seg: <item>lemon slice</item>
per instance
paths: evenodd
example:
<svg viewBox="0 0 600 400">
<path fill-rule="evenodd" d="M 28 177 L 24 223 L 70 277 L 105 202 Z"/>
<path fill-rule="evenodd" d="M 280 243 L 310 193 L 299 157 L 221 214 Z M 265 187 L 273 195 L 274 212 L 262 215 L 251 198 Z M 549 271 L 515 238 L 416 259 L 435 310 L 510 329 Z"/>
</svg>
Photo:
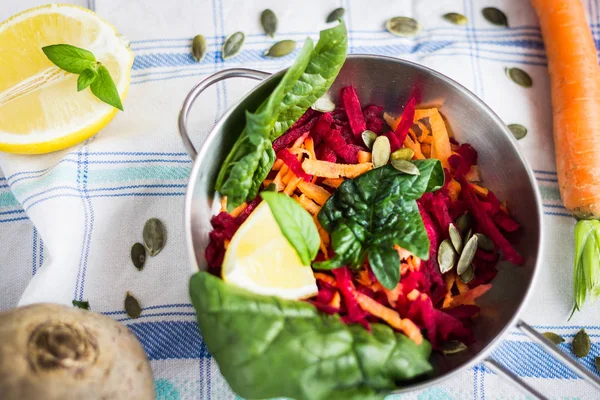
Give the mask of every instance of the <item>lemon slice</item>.
<svg viewBox="0 0 600 400">
<path fill-rule="evenodd" d="M 240 227 L 233 237 L 227 249 L 224 259 L 222 272 L 224 281 L 246 289 L 257 294 L 277 296 L 286 299 L 299 299 L 311 297 L 317 294 L 318 290 L 316 280 L 310 267 L 303 264 L 296 251 L 282 233 L 267 203 L 263 201 Z"/>
<path fill-rule="evenodd" d="M 130 72 L 134 57 L 127 44 L 118 34 L 115 28 L 95 15 L 92 11 L 71 5 L 55 5 L 51 4 L 28 10 L 14 16 L 0 24 L 0 151 L 31 154 L 51 152 L 74 145 L 97 133 L 112 120 L 118 110 L 96 98 L 89 89 L 77 92 L 77 75 L 68 73 L 55 66 L 42 51 L 42 47 L 55 44 L 68 44 L 90 50 L 108 69 L 123 101 L 129 86 Z"/>
</svg>

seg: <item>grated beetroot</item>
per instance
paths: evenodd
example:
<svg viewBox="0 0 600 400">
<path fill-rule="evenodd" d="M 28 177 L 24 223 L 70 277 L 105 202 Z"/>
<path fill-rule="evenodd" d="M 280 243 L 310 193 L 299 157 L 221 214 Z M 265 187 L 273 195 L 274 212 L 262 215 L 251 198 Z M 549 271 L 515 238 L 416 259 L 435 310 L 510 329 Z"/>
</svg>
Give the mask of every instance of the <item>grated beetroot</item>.
<svg viewBox="0 0 600 400">
<path fill-rule="evenodd" d="M 299 138 L 304 134 L 312 129 L 317 122 L 320 116 L 316 115 L 311 119 L 304 124 L 300 126 L 291 128 L 285 133 L 273 142 L 273 148 L 276 153 L 290 146 Z"/>
<path fill-rule="evenodd" d="M 361 308 L 358 303 L 353 294 L 356 290 L 352 278 L 352 274 L 347 267 L 342 267 L 331 270 L 336 278 L 336 283 L 342 295 L 347 314 L 341 318 L 346 323 L 358 323 L 364 326 L 370 331 L 370 326 L 366 319 L 368 313 Z"/>
<path fill-rule="evenodd" d="M 402 144 L 406 138 L 408 134 L 410 128 L 412 127 L 416 108 L 416 97 L 411 97 L 405 107 L 400 122 L 396 128 L 394 134 L 397 138 L 399 143 Z"/>
<path fill-rule="evenodd" d="M 316 151 L 316 155 L 319 160 L 321 160 L 334 163 L 337 161 L 337 156 L 333 149 L 327 145 L 321 145 Z"/>
<path fill-rule="evenodd" d="M 392 131 L 383 134 L 383 136 L 387 137 L 390 143 L 390 147 L 392 153 L 393 152 L 397 150 L 401 147 L 401 143 L 398 140 L 398 139 Z"/>
<path fill-rule="evenodd" d="M 331 129 L 325 137 L 325 141 L 330 147 L 345 163 L 352 164 L 356 164 L 358 161 L 357 155 L 360 148 L 357 146 L 347 143 L 342 136 L 339 129 Z"/>
<path fill-rule="evenodd" d="M 353 134 L 356 136 L 360 135 L 366 128 L 365 119 L 362 112 L 359 100 L 354 87 L 350 86 L 346 86 L 341 91 L 341 100 L 346 112 Z"/>
<path fill-rule="evenodd" d="M 288 149 L 282 149 L 277 154 L 277 159 L 281 159 L 296 176 L 302 179 L 307 182 L 311 180 L 312 176 L 308 174 L 303 170 L 302 165 L 295 155 L 291 153 Z"/>
</svg>

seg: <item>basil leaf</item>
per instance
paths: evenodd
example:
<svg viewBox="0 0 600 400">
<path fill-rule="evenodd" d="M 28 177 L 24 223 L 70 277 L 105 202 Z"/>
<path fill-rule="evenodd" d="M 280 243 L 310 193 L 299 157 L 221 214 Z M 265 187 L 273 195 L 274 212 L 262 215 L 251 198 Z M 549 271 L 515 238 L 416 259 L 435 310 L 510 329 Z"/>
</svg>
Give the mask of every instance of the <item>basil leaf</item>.
<svg viewBox="0 0 600 400">
<path fill-rule="evenodd" d="M 87 50 L 66 44 L 57 44 L 43 47 L 42 50 L 49 60 L 62 69 L 71 73 L 80 74 L 95 63 L 96 59 L 93 53 Z"/>
<path fill-rule="evenodd" d="M 309 267 L 312 260 L 316 257 L 320 244 L 320 237 L 312 217 L 298 202 L 284 194 L 272 192 L 262 192 L 261 196 L 268 204 L 282 232 L 291 245 L 295 248 L 303 264 Z"/>
<path fill-rule="evenodd" d="M 77 82 L 77 88 L 78 92 L 83 90 L 90 86 L 94 81 L 97 78 L 98 74 L 95 69 L 89 68 L 82 71 L 82 72 L 79 76 Z"/>
<path fill-rule="evenodd" d="M 118 91 L 108 70 L 104 65 L 100 64 L 97 70 L 97 77 L 91 84 L 90 88 L 93 94 L 102 101 L 122 111 L 123 111 L 123 107 L 121 101 Z"/>
<path fill-rule="evenodd" d="M 246 181 L 246 177 L 236 176 L 233 172 L 234 166 L 247 156 L 248 152 L 256 149 L 249 144 L 248 137 L 255 134 L 268 137 L 271 141 L 278 137 L 299 119 L 312 103 L 326 92 L 337 75 L 345 60 L 347 40 L 345 25 L 341 24 L 333 28 L 321 32 L 319 41 L 313 51 L 312 40 L 308 39 L 300 54 L 277 86 L 275 90 L 259 108 L 255 114 L 247 113 L 247 125 L 234 145 L 222 166 L 215 184 L 216 190 L 228 197 L 228 205 L 234 208 L 244 201 L 253 199 L 260 189 L 260 185 L 267 175 L 274 161 L 274 156 L 269 164 L 261 162 L 258 170 L 249 165 L 242 170 L 247 174 L 252 174 L 250 186 L 237 187 L 234 182 Z M 234 197 L 241 200 L 232 201 Z M 242 169 L 236 169 L 238 174 Z M 261 160 L 267 160 L 261 156 Z"/>
<path fill-rule="evenodd" d="M 235 393 L 244 398 L 263 398 L 286 397 L 298 400 L 351 399 L 381 398 L 392 390 L 417 377 L 433 370 L 428 360 L 432 347 L 426 340 L 419 346 L 405 336 L 382 324 L 372 324 L 371 334 L 359 325 L 346 325 L 337 317 L 319 313 L 315 307 L 305 302 L 280 299 L 276 297 L 258 295 L 227 284 L 220 279 L 205 272 L 199 272 L 192 276 L 190 283 L 190 296 L 197 313 L 198 322 L 205 344 L 217 362 L 220 370 Z"/>
<path fill-rule="evenodd" d="M 319 222 L 332 236 L 332 247 L 336 255 L 329 260 L 312 264 L 315 269 L 330 269 L 345 265 L 355 268 L 361 267 L 367 255 L 376 278 L 383 286 L 393 289 L 399 281 L 400 276 L 398 255 L 393 246 L 398 245 L 422 259 L 427 259 L 429 255 L 429 240 L 415 200 L 427 192 L 438 190 L 444 184 L 444 172 L 440 160 L 430 159 L 413 162 L 420 171 L 420 175 L 410 175 L 399 172 L 390 165 L 372 170 L 356 178 L 344 181 L 322 208 L 318 215 Z"/>
</svg>

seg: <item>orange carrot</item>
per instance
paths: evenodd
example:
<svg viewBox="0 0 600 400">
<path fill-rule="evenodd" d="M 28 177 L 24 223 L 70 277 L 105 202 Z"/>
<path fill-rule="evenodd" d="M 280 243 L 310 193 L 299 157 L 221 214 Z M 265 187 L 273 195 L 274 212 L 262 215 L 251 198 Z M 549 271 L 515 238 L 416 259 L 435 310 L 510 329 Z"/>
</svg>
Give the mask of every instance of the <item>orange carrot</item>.
<svg viewBox="0 0 600 400">
<path fill-rule="evenodd" d="M 468 285 L 462 281 L 458 275 L 455 275 L 455 281 L 459 294 L 463 294 L 469 291 L 470 289 Z"/>
<path fill-rule="evenodd" d="M 328 284 L 331 286 L 336 287 L 336 280 L 333 276 L 323 273 L 319 272 L 315 272 L 314 275 L 316 279 Z"/>
<path fill-rule="evenodd" d="M 420 292 L 416 289 L 414 289 L 406 295 L 407 299 L 411 301 L 414 301 L 420 296 Z"/>
<path fill-rule="evenodd" d="M 473 189 L 475 192 L 475 193 L 481 197 L 485 197 L 488 195 L 489 191 L 488 189 L 483 187 L 476 184 L 470 184 L 470 185 Z"/>
<path fill-rule="evenodd" d="M 538 16 L 547 54 L 553 112 L 554 137 L 559 187 L 564 205 L 578 218 L 600 218 L 600 131 L 600 73 L 594 41 L 585 17 L 584 9 L 580 0 L 530 0 Z"/>
<path fill-rule="evenodd" d="M 220 204 L 221 208 L 220 207 L 220 212 L 227 212 L 227 196 L 222 196 L 220 200 Z"/>
<path fill-rule="evenodd" d="M 402 292 L 402 284 L 398 283 L 396 287 L 394 289 L 390 290 L 384 287 L 379 284 L 382 288 L 385 294 L 390 305 L 395 308 L 397 304 L 397 301 L 399 297 Z"/>
<path fill-rule="evenodd" d="M 325 178 L 322 183 L 327 186 L 334 188 L 338 188 L 344 181 L 344 179 L 342 178 Z"/>
<path fill-rule="evenodd" d="M 274 163 L 271 169 L 277 171 L 281 169 L 284 164 L 283 160 L 281 159 L 277 159 Z"/>
<path fill-rule="evenodd" d="M 300 196 L 295 196 L 296 200 L 308 211 L 313 215 L 317 215 L 321 209 L 321 207 L 314 202 L 303 194 Z"/>
<path fill-rule="evenodd" d="M 456 277 L 456 273 L 452 270 L 444 274 L 444 279 L 447 291 L 445 296 L 443 302 L 442 308 L 447 308 L 451 306 L 453 300 L 452 293 L 452 289 L 454 285 Z"/>
<path fill-rule="evenodd" d="M 302 167 L 307 174 L 328 178 L 339 178 L 341 177 L 354 178 L 372 169 L 373 167 L 372 163 L 348 164 L 340 164 L 317 160 L 305 159 L 302 164 Z"/>
<path fill-rule="evenodd" d="M 484 294 L 491 288 L 491 284 L 484 284 L 476 287 L 462 294 L 460 294 L 454 297 L 452 302 L 451 307 L 455 307 L 461 305 L 475 305 L 475 300 Z"/>
<path fill-rule="evenodd" d="M 357 155 L 358 159 L 358 163 L 364 163 L 371 162 L 372 160 L 372 154 L 369 152 L 361 150 L 359 150 Z"/>
<path fill-rule="evenodd" d="M 410 148 L 414 151 L 414 155 L 413 158 L 416 159 L 425 159 L 425 157 L 422 152 L 420 144 L 415 142 L 407 135 L 404 142 L 404 146 Z"/>
<path fill-rule="evenodd" d="M 313 200 L 320 205 L 323 206 L 327 200 L 331 197 L 331 193 L 324 189 L 318 185 L 303 181 L 302 181 L 297 184 L 299 190 L 312 200 Z"/>
<path fill-rule="evenodd" d="M 326 258 L 328 257 L 328 253 L 327 249 L 329 245 L 330 241 L 330 237 L 329 234 L 322 226 L 315 215 L 313 215 L 313 219 L 317 228 L 320 238 L 320 249 Z"/>
<path fill-rule="evenodd" d="M 314 147 L 314 142 L 312 138 L 309 137 L 305 139 L 304 144 L 305 147 L 308 151 L 310 155 L 309 154 L 309 158 L 313 159 L 317 159 Z"/>
<path fill-rule="evenodd" d="M 476 182 L 481 182 L 481 178 L 480 171 L 477 165 L 473 165 L 470 169 L 465 175 L 465 179 L 469 182 L 471 183 Z"/>
<path fill-rule="evenodd" d="M 335 308 L 338 309 L 341 307 L 341 299 L 340 295 L 338 291 L 335 291 L 334 295 L 329 304 L 330 306 Z"/>
<path fill-rule="evenodd" d="M 299 183 L 303 181 L 302 178 L 298 177 L 290 171 L 292 173 L 292 177 L 289 181 L 285 189 L 284 188 L 284 193 L 288 195 L 289 196 L 294 193 Z"/>
<path fill-rule="evenodd" d="M 231 211 L 230 215 L 235 218 L 236 217 L 238 217 L 244 210 L 244 209 L 249 205 L 245 202 L 241 204 L 233 210 Z"/>
<path fill-rule="evenodd" d="M 461 187 L 459 183 L 453 178 L 449 181 L 448 186 L 448 193 L 452 201 L 457 201 L 460 195 Z"/>
</svg>

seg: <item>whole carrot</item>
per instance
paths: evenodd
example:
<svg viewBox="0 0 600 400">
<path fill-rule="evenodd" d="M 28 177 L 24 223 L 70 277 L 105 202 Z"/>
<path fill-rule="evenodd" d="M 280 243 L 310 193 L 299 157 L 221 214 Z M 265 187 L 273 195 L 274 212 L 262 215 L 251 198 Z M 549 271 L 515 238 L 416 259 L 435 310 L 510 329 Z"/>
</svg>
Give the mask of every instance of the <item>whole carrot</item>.
<svg viewBox="0 0 600 400">
<path fill-rule="evenodd" d="M 600 226 L 596 220 L 600 217 L 600 72 L 593 38 L 585 17 L 584 10 L 580 0 L 530 0 L 539 18 L 547 55 L 551 89 L 553 113 L 555 153 L 560 191 L 564 206 L 579 220 L 575 229 L 575 240 L 576 246 L 574 272 L 575 296 L 575 310 L 579 310 L 589 292 L 595 297 L 600 294 Z"/>
</svg>

